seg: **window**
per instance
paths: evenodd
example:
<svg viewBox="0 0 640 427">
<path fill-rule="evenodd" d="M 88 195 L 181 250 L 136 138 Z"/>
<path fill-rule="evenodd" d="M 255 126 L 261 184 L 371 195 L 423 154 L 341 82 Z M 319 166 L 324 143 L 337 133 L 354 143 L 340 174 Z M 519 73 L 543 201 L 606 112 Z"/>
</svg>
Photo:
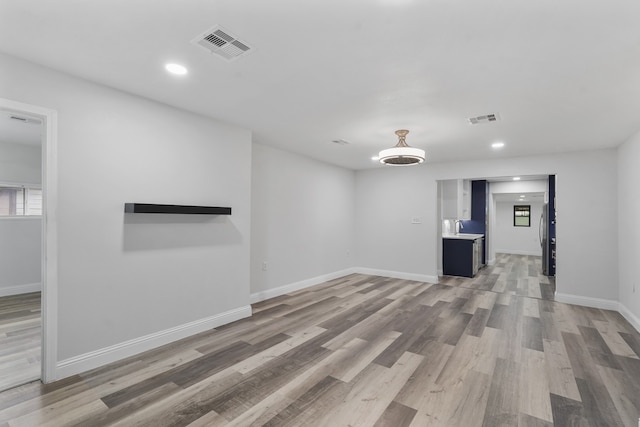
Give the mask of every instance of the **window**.
<svg viewBox="0 0 640 427">
<path fill-rule="evenodd" d="M 13 216 L 38 216 L 42 215 L 42 192 L 41 188 L 16 186 L 0 186 L 0 217 Z"/>
<path fill-rule="evenodd" d="M 514 226 L 519 227 L 530 227 L 530 205 L 514 205 Z"/>
</svg>

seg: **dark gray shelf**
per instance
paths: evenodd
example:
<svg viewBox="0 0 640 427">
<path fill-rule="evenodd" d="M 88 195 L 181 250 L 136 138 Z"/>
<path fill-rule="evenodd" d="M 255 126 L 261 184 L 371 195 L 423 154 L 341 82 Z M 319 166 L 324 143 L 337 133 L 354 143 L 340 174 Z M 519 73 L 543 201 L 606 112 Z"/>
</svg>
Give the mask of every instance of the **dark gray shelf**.
<svg viewBox="0 0 640 427">
<path fill-rule="evenodd" d="M 232 207 L 193 206 L 189 205 L 150 204 L 142 203 L 125 203 L 124 210 L 125 213 L 167 214 L 187 214 L 210 215 L 231 215 Z"/>
</svg>

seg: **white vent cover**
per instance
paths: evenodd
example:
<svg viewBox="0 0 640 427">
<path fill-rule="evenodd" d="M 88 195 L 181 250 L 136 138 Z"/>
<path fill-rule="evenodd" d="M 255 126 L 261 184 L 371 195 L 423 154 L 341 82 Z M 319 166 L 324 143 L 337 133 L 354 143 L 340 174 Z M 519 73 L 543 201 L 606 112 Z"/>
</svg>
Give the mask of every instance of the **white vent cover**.
<svg viewBox="0 0 640 427">
<path fill-rule="evenodd" d="M 494 122 L 499 120 L 499 115 L 496 113 L 491 113 L 493 114 L 489 114 L 470 118 L 468 120 L 469 123 L 474 125 L 477 124 L 489 123 Z"/>
<path fill-rule="evenodd" d="M 193 43 L 204 48 L 211 53 L 216 54 L 229 61 L 235 60 L 239 57 L 247 54 L 251 52 L 252 48 L 248 46 L 245 42 L 240 41 L 236 36 L 218 26 L 214 26 L 214 27 L 195 38 L 192 42 Z"/>
</svg>

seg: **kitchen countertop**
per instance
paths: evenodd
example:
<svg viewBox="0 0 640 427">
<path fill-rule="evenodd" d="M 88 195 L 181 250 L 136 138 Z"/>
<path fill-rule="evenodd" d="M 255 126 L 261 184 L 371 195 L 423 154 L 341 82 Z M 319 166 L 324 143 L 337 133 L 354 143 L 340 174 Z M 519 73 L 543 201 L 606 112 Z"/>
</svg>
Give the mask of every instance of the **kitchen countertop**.
<svg viewBox="0 0 640 427">
<path fill-rule="evenodd" d="M 474 240 L 485 237 L 484 236 L 484 234 L 471 234 L 462 233 L 458 234 L 445 234 L 441 237 L 444 239 L 457 239 L 470 240 Z"/>
</svg>

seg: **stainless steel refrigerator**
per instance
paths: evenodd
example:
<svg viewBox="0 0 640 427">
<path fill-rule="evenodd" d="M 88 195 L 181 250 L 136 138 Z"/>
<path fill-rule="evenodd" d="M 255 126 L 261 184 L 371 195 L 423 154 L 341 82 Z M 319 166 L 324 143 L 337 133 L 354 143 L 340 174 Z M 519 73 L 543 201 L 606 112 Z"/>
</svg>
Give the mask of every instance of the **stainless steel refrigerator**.
<svg viewBox="0 0 640 427">
<path fill-rule="evenodd" d="M 545 204 L 544 203 L 539 225 L 539 236 L 542 249 L 542 273 L 547 276 L 555 276 L 556 272 L 556 248 L 555 225 L 555 213 L 554 204 Z"/>
</svg>

